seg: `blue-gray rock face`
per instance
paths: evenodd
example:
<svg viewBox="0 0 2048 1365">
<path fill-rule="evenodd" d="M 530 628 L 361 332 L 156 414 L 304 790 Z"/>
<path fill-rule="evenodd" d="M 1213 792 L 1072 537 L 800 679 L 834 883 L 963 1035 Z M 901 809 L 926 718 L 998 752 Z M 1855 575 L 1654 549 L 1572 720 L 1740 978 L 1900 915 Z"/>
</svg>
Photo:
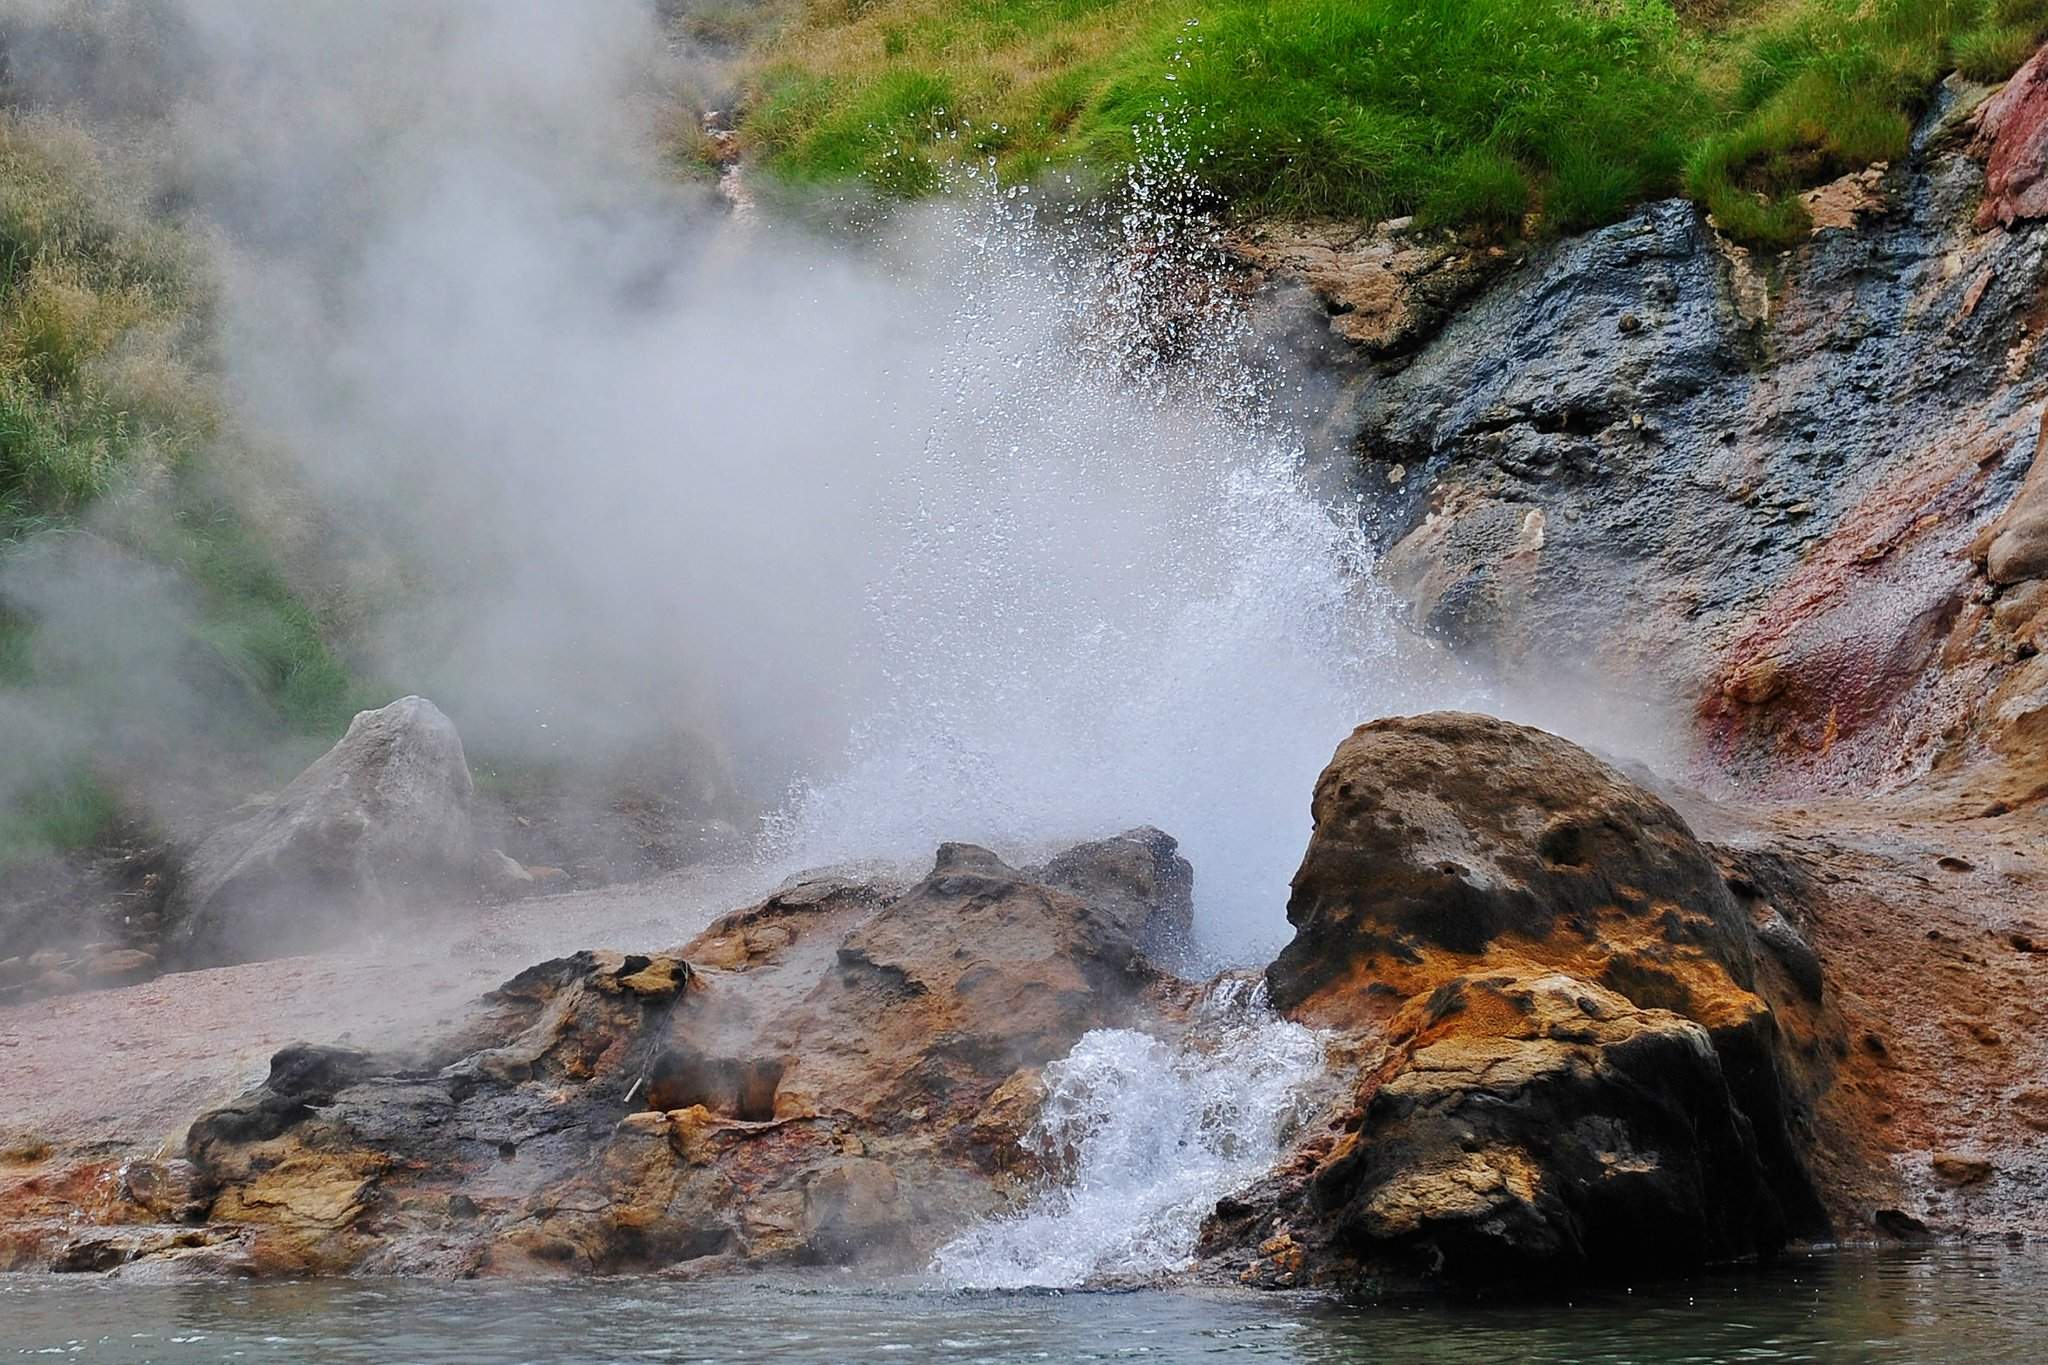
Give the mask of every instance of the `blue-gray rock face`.
<svg viewBox="0 0 2048 1365">
<path fill-rule="evenodd" d="M 1832 786 L 1924 767 L 1957 713 L 1924 705 L 1925 673 L 2002 587 L 1971 567 L 1973 541 L 2013 500 L 2032 461 L 2040 402 L 2048 387 L 2037 314 L 2048 228 L 2037 222 L 1982 232 L 1973 223 L 1984 171 L 1962 145 L 1977 92 L 1955 87 L 1926 122 L 1911 160 L 1816 192 L 1814 236 L 1782 257 L 1763 258 L 1727 242 L 1690 203 L 1658 202 L 1606 230 L 1536 248 L 1410 355 L 1360 371 L 1328 427 L 1372 498 L 1386 576 L 1412 605 L 1416 624 L 1515 682 L 1590 675 L 1700 712 L 1738 775 L 1765 777 L 1789 737 L 1830 757 L 1805 775 Z M 1970 688 L 1987 694 L 2010 641 L 1985 639 L 1962 652 L 1983 656 Z"/>
</svg>

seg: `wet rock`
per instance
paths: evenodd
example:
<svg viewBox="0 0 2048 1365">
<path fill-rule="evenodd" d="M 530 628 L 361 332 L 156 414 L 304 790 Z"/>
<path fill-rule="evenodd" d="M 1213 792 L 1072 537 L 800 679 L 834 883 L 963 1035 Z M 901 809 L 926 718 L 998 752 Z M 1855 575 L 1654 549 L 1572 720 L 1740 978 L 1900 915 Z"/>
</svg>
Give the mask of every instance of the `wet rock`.
<svg viewBox="0 0 2048 1365">
<path fill-rule="evenodd" d="M 1493 668 L 1511 695 L 1523 684 L 1556 714 L 1558 677 L 1696 711 L 1710 765 L 1761 792 L 1887 790 L 1933 767 L 1976 757 L 2011 725 L 1992 710 L 2022 648 L 2013 640 L 1978 638 L 1970 555 L 1978 535 L 2012 503 L 2032 457 L 2038 404 L 2048 392 L 2035 299 L 2048 226 L 2025 217 L 1990 235 L 1974 225 L 1985 174 L 1954 136 L 1982 92 L 1949 81 L 1926 116 L 1911 157 L 1858 172 L 1815 193 L 1822 230 L 1790 252 L 1764 258 L 1728 242 L 1688 203 L 1654 203 L 1606 229 L 1530 249 L 1397 363 L 1364 363 L 1331 410 L 1385 548 L 1380 566 L 1419 629 Z M 2018 509 L 1988 572 L 1996 584 L 2031 571 Z M 2039 60 L 1999 98 L 2009 104 L 2039 78 Z M 1992 167 L 2024 168 L 2040 158 L 1997 152 Z"/>
<path fill-rule="evenodd" d="M 1592 755 L 1552 735 L 1480 715 L 1440 713 L 1371 722 L 1342 743 L 1316 785 L 1313 833 L 1288 905 L 1296 934 L 1265 974 L 1272 1001 L 1286 1014 L 1334 1032 L 1334 1054 L 1353 1059 L 1327 1147 L 1312 1144 L 1210 1228 L 1208 1252 L 1255 1284 L 1272 1278 L 1254 1247 L 1277 1218 L 1289 1226 L 1310 1279 L 1342 1281 L 1385 1274 L 1432 1280 L 1530 1279 L 1735 1258 L 1774 1249 L 1791 1229 L 1818 1230 L 1819 1204 L 1788 1131 L 1773 1012 L 1759 994 L 1750 917 L 1684 820 L 1662 801 Z"/>
<path fill-rule="evenodd" d="M 1748 1124 L 1733 1104 L 1715 1052 L 1703 1028 L 1668 1011 L 1640 1009 L 1616 993 L 1563 974 L 1458 977 L 1406 1008 L 1390 1030 L 1395 1052 L 1372 1076 L 1359 1130 L 1344 1141 L 1313 1178 L 1313 1202 L 1331 1222 L 1332 1248 L 1363 1261 L 1394 1264 L 1416 1275 L 1462 1280 L 1574 1278 L 1591 1271 L 1630 1273 L 1737 1257 L 1777 1245 L 1784 1233 L 1781 1211 L 1765 1182 Z"/>
<path fill-rule="evenodd" d="M 373 911 L 402 909 L 409 900 L 466 884 L 475 862 L 469 810 L 473 787 L 459 737 L 446 717 L 429 700 L 409 697 L 355 717 L 344 737 L 259 812 L 213 835 L 193 853 L 170 915 L 179 922 L 171 937 L 175 952 L 187 963 L 238 960 L 285 953 L 343 935 Z"/>
<path fill-rule="evenodd" d="M 760 904 L 724 915 L 688 945 L 690 960 L 705 968 L 739 969 L 756 960 L 773 957 L 794 944 L 815 922 L 830 922 L 846 915 L 873 912 L 897 898 L 904 888 L 887 882 L 863 881 L 842 875 L 805 875 L 775 892 Z"/>
<path fill-rule="evenodd" d="M 883 1162 L 866 1159 L 851 1159 L 832 1163 L 810 1173 L 803 1187 L 803 1226 L 807 1249 L 813 1258 L 833 1264 L 846 1264 L 883 1255 L 900 1243 L 905 1232 L 905 1210 L 894 1171 Z"/>
<path fill-rule="evenodd" d="M 1477 714 L 1434 713 L 1374 722 L 1353 731 L 1319 779 L 1312 809 L 1315 828 L 1287 909 L 1296 934 L 1266 972 L 1272 999 L 1282 1010 L 1307 1019 L 1355 1023 L 1373 984 L 1392 985 L 1403 1000 L 1444 978 L 1443 964 L 1518 957 L 1598 980 L 1645 1005 L 1671 1008 L 1721 1028 L 1746 1029 L 1764 1008 L 1752 992 L 1753 962 L 1748 926 L 1707 853 L 1675 811 L 1612 768 L 1557 736 Z"/>
<path fill-rule="evenodd" d="M 1875 1211 L 1872 1220 L 1873 1227 L 1886 1235 L 1902 1241 L 1921 1241 L 1929 1238 L 1930 1230 L 1923 1221 L 1899 1209 L 1888 1208 Z"/>
<path fill-rule="evenodd" d="M 152 1218 L 165 1223 L 194 1222 L 205 1214 L 206 1205 L 196 1168 L 188 1161 L 174 1158 L 137 1160 L 124 1163 L 118 1170 L 121 1197 Z"/>
<path fill-rule="evenodd" d="M 1193 868 L 1178 852 L 1177 840 L 1154 827 L 1140 827 L 1109 839 L 1075 846 L 1052 859 L 1037 875 L 1045 884 L 1075 893 L 1099 912 L 1110 914 L 1146 952 L 1162 962 L 1179 961 L 1193 946 Z"/>
<path fill-rule="evenodd" d="M 678 952 L 638 955 L 596 950 L 536 965 L 495 991 L 451 1034 L 399 1055 L 302 1045 L 279 1052 L 265 1084 L 194 1121 L 186 1148 L 214 1228 L 240 1237 L 251 1273 L 548 1274 L 671 1266 L 686 1262 L 912 1262 L 967 1220 L 1001 1207 L 1016 1169 L 1001 1151 L 1027 1128 L 1041 1096 L 1036 1071 L 1091 1029 L 1173 1018 L 1181 999 L 1140 951 L 1136 936 L 1171 898 L 1173 841 L 1148 831 L 1054 859 L 1094 889 L 1088 898 L 1035 879 L 975 845 L 943 845 L 928 876 L 910 887 L 830 875 L 805 878 L 718 920 Z"/>
<path fill-rule="evenodd" d="M 1158 974 L 1142 956 L 1130 925 L 1067 892 L 1033 881 L 986 849 L 950 843 L 941 847 L 928 878 L 840 937 L 830 964 L 796 1011 L 763 1032 L 790 1061 L 782 1091 L 803 1107 L 840 1107 L 873 1115 L 876 1122 L 896 1129 L 918 1123 L 969 1124 L 995 1089 L 1021 1067 L 1037 1066 L 1062 1055 L 1083 1032 L 1130 1016 L 1142 988 Z"/>
<path fill-rule="evenodd" d="M 322 1106 L 331 1105 L 337 1093 L 367 1078 L 376 1068 L 372 1055 L 353 1049 L 296 1044 L 274 1054 L 264 1085 L 198 1117 L 188 1131 L 187 1148 L 196 1165 L 204 1170 L 214 1147 L 262 1141 L 279 1135 Z"/>
</svg>

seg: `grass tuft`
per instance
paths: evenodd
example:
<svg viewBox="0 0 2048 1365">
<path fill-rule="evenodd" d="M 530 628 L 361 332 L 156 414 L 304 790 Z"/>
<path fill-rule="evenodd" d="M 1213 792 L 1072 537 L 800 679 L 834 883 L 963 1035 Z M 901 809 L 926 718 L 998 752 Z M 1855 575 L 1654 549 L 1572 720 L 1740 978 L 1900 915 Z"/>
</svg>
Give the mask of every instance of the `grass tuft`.
<svg viewBox="0 0 2048 1365">
<path fill-rule="evenodd" d="M 112 792 L 89 768 L 81 766 L 69 775 L 41 782 L 0 803 L 0 868 L 59 853 L 89 848 L 108 839 L 118 827 L 122 813 Z"/>
</svg>

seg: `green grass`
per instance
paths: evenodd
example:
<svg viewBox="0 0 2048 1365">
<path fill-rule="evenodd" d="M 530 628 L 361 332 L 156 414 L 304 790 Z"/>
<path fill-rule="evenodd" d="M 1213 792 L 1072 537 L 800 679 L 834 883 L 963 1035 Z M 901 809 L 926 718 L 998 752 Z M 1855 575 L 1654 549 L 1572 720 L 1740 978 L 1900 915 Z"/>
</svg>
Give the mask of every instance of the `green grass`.
<svg viewBox="0 0 2048 1365">
<path fill-rule="evenodd" d="M 1958 69 L 1969 78 L 1982 81 L 1999 81 L 2016 71 L 2048 35 L 2048 0 L 1989 0 L 1975 25 L 1959 32 L 1953 40 L 1953 54 Z"/>
<path fill-rule="evenodd" d="M 1645 198 L 1683 191 L 1702 201 L 1731 234 L 1768 246 L 1789 244 L 1808 229 L 1797 194 L 1847 170 L 1901 155 L 1939 77 L 1957 67 L 1978 80 L 2007 76 L 2048 32 L 2048 0 L 1741 0 L 1679 12 L 1663 0 L 1050 0 L 808 0 L 762 49 L 742 130 L 753 153 L 798 183 L 863 179 L 888 194 L 921 195 L 941 186 L 947 162 L 987 158 L 1012 179 L 1064 162 L 1114 169 L 1142 156 L 1161 130 L 1184 146 L 1199 176 L 1240 211 L 1370 218 L 1412 213 L 1431 223 L 1513 232 L 1532 209 L 1549 230 L 1574 230 L 1613 221 Z"/>
<path fill-rule="evenodd" d="M 357 711 L 383 702 L 351 674 L 328 644 L 320 620 L 281 578 L 272 558 L 231 506 L 222 501 L 188 497 L 154 548 L 158 557 L 181 568 L 202 590 L 205 610 L 196 632 L 251 695 L 267 702 L 284 728 L 295 735 L 338 736 Z"/>
<path fill-rule="evenodd" d="M 309 608 L 289 589 L 264 545 L 226 499 L 201 493 L 233 458 L 205 362 L 206 297 L 175 230 L 129 203 L 102 150 L 80 132 L 57 123 L 0 115 L 0 546 L 63 527 L 119 487 L 156 484 L 141 513 L 102 529 L 157 562 L 173 565 L 197 588 L 203 614 L 195 630 L 228 669 L 294 733 L 326 733 L 344 726 L 360 697 Z M 0 635 L 0 680 L 27 667 L 27 625 Z"/>
<path fill-rule="evenodd" d="M 43 118 L 0 115 L 0 541 L 74 515 L 143 465 L 166 468 L 211 434 L 217 418 L 184 354 L 197 306 L 191 268 L 176 234 L 147 216 L 91 138 Z"/>
<path fill-rule="evenodd" d="M 332 739 L 370 698 L 331 646 L 322 622 L 287 582 L 265 537 L 220 491 L 261 476 L 225 425 L 210 349 L 210 295 L 176 225 L 148 212 L 104 148 L 73 127 L 44 118 L 0 112 L 0 564 L 29 544 L 85 525 L 133 555 L 174 571 L 198 609 L 182 629 L 218 661 L 220 723 L 204 737 L 260 758 Z M 37 760 L 54 776 L 0 795 L 0 866 L 90 846 L 115 827 L 118 773 L 95 745 L 71 743 Z M 65 733 L 94 734 L 119 691 L 37 655 L 38 622 L 0 603 L 0 691 L 18 690 L 22 706 L 63 716 Z"/>
<path fill-rule="evenodd" d="M 122 817 L 113 792 L 87 767 L 82 765 L 65 777 L 42 782 L 17 795 L 12 802 L 0 802 L 0 869 L 53 854 L 89 848 L 112 836 Z"/>
<path fill-rule="evenodd" d="M 1810 0 L 1755 27 L 1741 51 L 1730 125 L 1699 143 L 1688 162 L 1687 188 L 1732 235 L 1769 246 L 1787 245 L 1806 234 L 1809 225 L 1796 193 L 1873 162 L 1896 160 L 1909 150 L 1912 124 L 1940 77 L 1953 67 L 1956 40 L 1990 15 L 1974 0 Z"/>
<path fill-rule="evenodd" d="M 1366 217 L 1418 212 L 1428 221 L 1512 226 L 1540 195 L 1561 227 L 1578 227 L 1587 208 L 1669 189 L 1680 166 L 1679 140 L 1704 113 L 1704 96 L 1671 57 L 1678 35 L 1677 21 L 1661 0 L 1594 5 L 1572 0 L 1288 0 L 1271 4 L 1228 5 L 1126 65 L 1095 100 L 1084 118 L 1088 148 L 1115 160 L 1141 150 L 1124 129 L 1181 126 L 1199 172 L 1233 202 L 1259 210 Z M 1571 166 L 1569 194 L 1549 192 L 1566 162 Z"/>
</svg>

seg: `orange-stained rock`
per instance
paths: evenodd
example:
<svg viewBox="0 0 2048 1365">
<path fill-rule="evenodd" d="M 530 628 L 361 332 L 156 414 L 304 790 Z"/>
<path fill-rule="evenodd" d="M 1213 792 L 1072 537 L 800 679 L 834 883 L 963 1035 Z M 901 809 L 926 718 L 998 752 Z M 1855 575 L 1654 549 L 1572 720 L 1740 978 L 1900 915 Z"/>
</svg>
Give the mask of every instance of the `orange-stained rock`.
<svg viewBox="0 0 2048 1365">
<path fill-rule="evenodd" d="M 1436 713 L 1374 721 L 1345 740 L 1316 784 L 1311 842 L 1294 882 L 1287 914 L 1297 933 L 1266 972 L 1274 1004 L 1301 1019 L 1340 1027 L 1386 1019 L 1406 1000 L 1472 970 L 1561 970 L 1616 990 L 1643 1006 L 1669 1008 L 1716 1029 L 1748 1029 L 1764 1007 L 1752 991 L 1754 964 L 1749 927 L 1704 848 L 1672 808 L 1578 746 L 1544 732 L 1478 714 Z"/>
<path fill-rule="evenodd" d="M 1785 1124 L 1794 1102 L 1779 1071 L 1775 1014 L 1759 992 L 1759 942 L 1751 913 L 1683 819 L 1664 802 L 1573 743 L 1480 714 L 1438 713 L 1368 723 L 1342 743 L 1315 788 L 1313 832 L 1288 907 L 1297 934 L 1266 972 L 1271 999 L 1285 1014 L 1333 1031 L 1352 1070 L 1349 1094 L 1329 1120 L 1336 1139 L 1226 1206 L 1207 1232 L 1207 1254 L 1251 1284 L 1398 1274 L 1431 1280 L 1537 1279 L 1724 1260 L 1774 1250 L 1791 1229 L 1819 1230 L 1821 1209 Z M 1291 1272 L 1260 1249 L 1280 1229 L 1306 1260 Z M 1785 922 L 1773 960 L 1801 940 Z"/>
<path fill-rule="evenodd" d="M 1784 1236 L 1783 1212 L 1767 1184 L 1748 1122 L 1734 1104 L 1706 1030 L 1666 1010 L 1637 1008 L 1621 995 L 1559 972 L 1534 977 L 1504 973 L 1456 978 L 1404 1007 L 1389 1031 L 1390 1055 L 1366 1080 L 1361 1126 L 1312 1179 L 1312 1200 L 1330 1222 L 1332 1250 L 1363 1260 L 1399 1263 L 1420 1274 L 1465 1280 L 1502 1276 L 1572 1278 L 1590 1270 L 1631 1272 L 1734 1258 L 1776 1246 Z"/>
<path fill-rule="evenodd" d="M 1171 1018 L 1183 1002 L 1139 948 L 1139 937 L 1177 924 L 1187 908 L 1187 872 L 1166 835 L 1146 830 L 1063 853 L 1043 873 L 1077 889 L 1066 891 L 970 845 L 943 845 L 930 875 L 912 887 L 812 877 L 719 920 L 678 953 L 591 951 L 536 965 L 499 988 L 450 1034 L 404 1056 L 301 1044 L 277 1053 L 265 1084 L 197 1118 L 187 1139 L 197 1209 L 240 1273 L 551 1274 L 761 1261 L 914 1261 L 967 1220 L 995 1211 L 1017 1188 L 1017 1164 L 1004 1156 L 1036 1113 L 1036 1072 L 1092 1028 Z M 43 1240 L 20 1254 L 28 1263 L 158 1254 L 133 1239 L 66 1247 Z"/>
</svg>

